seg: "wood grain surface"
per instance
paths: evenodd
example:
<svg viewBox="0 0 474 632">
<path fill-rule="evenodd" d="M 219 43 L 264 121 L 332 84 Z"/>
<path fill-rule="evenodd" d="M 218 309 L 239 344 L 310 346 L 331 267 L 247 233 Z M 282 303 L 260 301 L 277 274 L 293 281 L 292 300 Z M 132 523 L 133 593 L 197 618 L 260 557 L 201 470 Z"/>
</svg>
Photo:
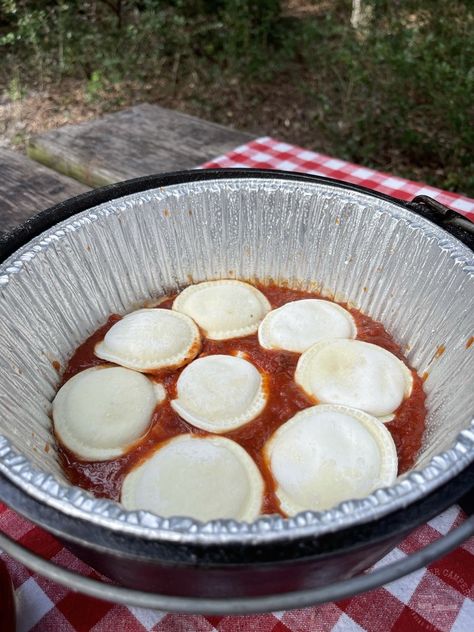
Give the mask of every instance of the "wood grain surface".
<svg viewBox="0 0 474 632">
<path fill-rule="evenodd" d="M 0 148 L 0 233 L 4 233 L 14 228 L 36 213 L 66 199 L 87 191 L 89 187 L 43 166 L 18 152 Z"/>
<path fill-rule="evenodd" d="M 195 167 L 204 162 L 251 140 L 253 136 L 240 132 L 175 111 L 149 104 L 144 104 L 80 124 L 68 125 L 37 136 L 30 141 L 27 153 L 37 161 L 93 187 L 140 176 Z"/>
</svg>

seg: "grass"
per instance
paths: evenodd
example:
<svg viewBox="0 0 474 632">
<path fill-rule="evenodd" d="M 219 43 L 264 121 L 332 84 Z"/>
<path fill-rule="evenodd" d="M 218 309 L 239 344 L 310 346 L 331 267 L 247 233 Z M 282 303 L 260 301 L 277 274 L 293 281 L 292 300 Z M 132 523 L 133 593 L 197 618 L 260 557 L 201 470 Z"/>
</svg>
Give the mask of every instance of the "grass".
<svg viewBox="0 0 474 632">
<path fill-rule="evenodd" d="M 270 134 L 321 152 L 474 196 L 473 153 L 474 121 L 474 12 L 470 1 L 437 2 L 433 0 L 367 1 L 371 14 L 364 28 L 357 31 L 350 24 L 351 2 L 347 0 L 292 2 L 236 0 L 197 0 L 80 2 L 75 0 L 53 2 L 0 0 L 0 52 L 4 61 L 0 73 L 5 101 L 26 103 L 32 93 L 47 94 L 57 110 L 71 112 L 72 120 L 144 101 L 155 102 L 258 134 Z M 75 106 L 71 109 L 71 94 L 75 95 Z"/>
</svg>

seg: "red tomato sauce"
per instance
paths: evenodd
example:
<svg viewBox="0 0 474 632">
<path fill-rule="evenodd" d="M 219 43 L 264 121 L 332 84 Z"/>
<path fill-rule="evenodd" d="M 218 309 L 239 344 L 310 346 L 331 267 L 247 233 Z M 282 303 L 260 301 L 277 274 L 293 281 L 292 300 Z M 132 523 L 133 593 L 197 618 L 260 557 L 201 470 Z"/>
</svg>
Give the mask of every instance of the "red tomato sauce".
<svg viewBox="0 0 474 632">
<path fill-rule="evenodd" d="M 238 429 L 221 435 L 238 442 L 255 460 L 265 481 L 265 492 L 262 513 L 282 513 L 275 492 L 275 484 L 263 455 L 263 446 L 275 430 L 299 411 L 315 404 L 292 379 L 299 357 L 297 353 L 264 349 L 259 346 L 257 333 L 246 337 L 220 341 L 204 339 L 199 356 L 217 354 L 231 354 L 241 351 L 266 377 L 269 396 L 267 404 L 261 414 L 252 421 Z M 72 483 L 88 490 L 97 496 L 119 500 L 122 481 L 129 470 L 143 461 L 163 442 L 185 432 L 205 437 L 209 433 L 194 427 L 179 417 L 169 404 L 176 394 L 176 382 L 183 368 L 148 377 L 162 383 L 167 390 L 168 400 L 156 408 L 147 434 L 133 445 L 124 455 L 108 461 L 98 462 L 86 462 L 79 459 L 58 441 L 60 461 L 67 477 Z M 420 446 L 425 427 L 426 410 L 422 379 L 412 370 L 414 381 L 412 393 L 401 405 L 396 412 L 394 420 L 386 424 L 395 441 L 399 462 L 399 474 L 405 473 L 413 465 Z M 71 358 L 63 376 L 62 384 L 82 370 L 105 363 L 94 355 L 94 347 L 121 317 L 113 314 L 104 326 L 99 329 L 79 347 Z M 388 350 L 404 361 L 402 350 L 382 325 L 357 310 L 342 304 L 350 311 L 356 322 L 358 332 L 357 339 L 376 344 Z M 274 285 L 254 285 L 267 296 L 274 309 L 288 302 L 306 298 L 326 298 L 317 293 L 300 291 Z M 157 307 L 170 309 L 174 297 L 169 297 Z"/>
</svg>

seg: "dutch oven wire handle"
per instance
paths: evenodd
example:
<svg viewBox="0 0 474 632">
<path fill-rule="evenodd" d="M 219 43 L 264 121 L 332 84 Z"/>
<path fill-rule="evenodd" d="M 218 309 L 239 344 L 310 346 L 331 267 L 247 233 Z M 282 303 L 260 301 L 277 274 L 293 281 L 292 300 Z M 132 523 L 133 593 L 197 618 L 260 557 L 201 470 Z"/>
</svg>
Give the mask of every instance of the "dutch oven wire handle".
<svg viewBox="0 0 474 632">
<path fill-rule="evenodd" d="M 413 554 L 377 570 L 326 586 L 292 593 L 250 598 L 229 598 L 221 599 L 172 596 L 141 591 L 103 582 L 76 573 L 42 558 L 16 542 L 4 534 L 0 533 L 0 549 L 35 572 L 68 588 L 99 599 L 139 607 L 182 613 L 201 613 L 210 615 L 247 614 L 308 607 L 353 596 L 376 588 L 396 580 L 425 566 L 455 549 L 474 533 L 474 516 L 471 516 L 451 532 Z"/>
</svg>

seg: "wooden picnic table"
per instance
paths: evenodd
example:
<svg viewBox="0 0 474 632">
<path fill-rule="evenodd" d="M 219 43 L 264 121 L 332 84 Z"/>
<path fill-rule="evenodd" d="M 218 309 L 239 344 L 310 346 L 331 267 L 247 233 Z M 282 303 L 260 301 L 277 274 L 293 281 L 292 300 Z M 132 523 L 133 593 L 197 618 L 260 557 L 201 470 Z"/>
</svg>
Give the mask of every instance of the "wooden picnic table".
<svg viewBox="0 0 474 632">
<path fill-rule="evenodd" d="M 68 125 L 39 135 L 31 140 L 27 150 L 28 156 L 12 150 L 0 149 L 0 233 L 4 233 L 14 228 L 36 213 L 57 203 L 95 187 L 149 174 L 195 167 L 210 159 L 252 139 L 251 135 L 175 111 L 147 103 L 80 124 Z"/>
</svg>

